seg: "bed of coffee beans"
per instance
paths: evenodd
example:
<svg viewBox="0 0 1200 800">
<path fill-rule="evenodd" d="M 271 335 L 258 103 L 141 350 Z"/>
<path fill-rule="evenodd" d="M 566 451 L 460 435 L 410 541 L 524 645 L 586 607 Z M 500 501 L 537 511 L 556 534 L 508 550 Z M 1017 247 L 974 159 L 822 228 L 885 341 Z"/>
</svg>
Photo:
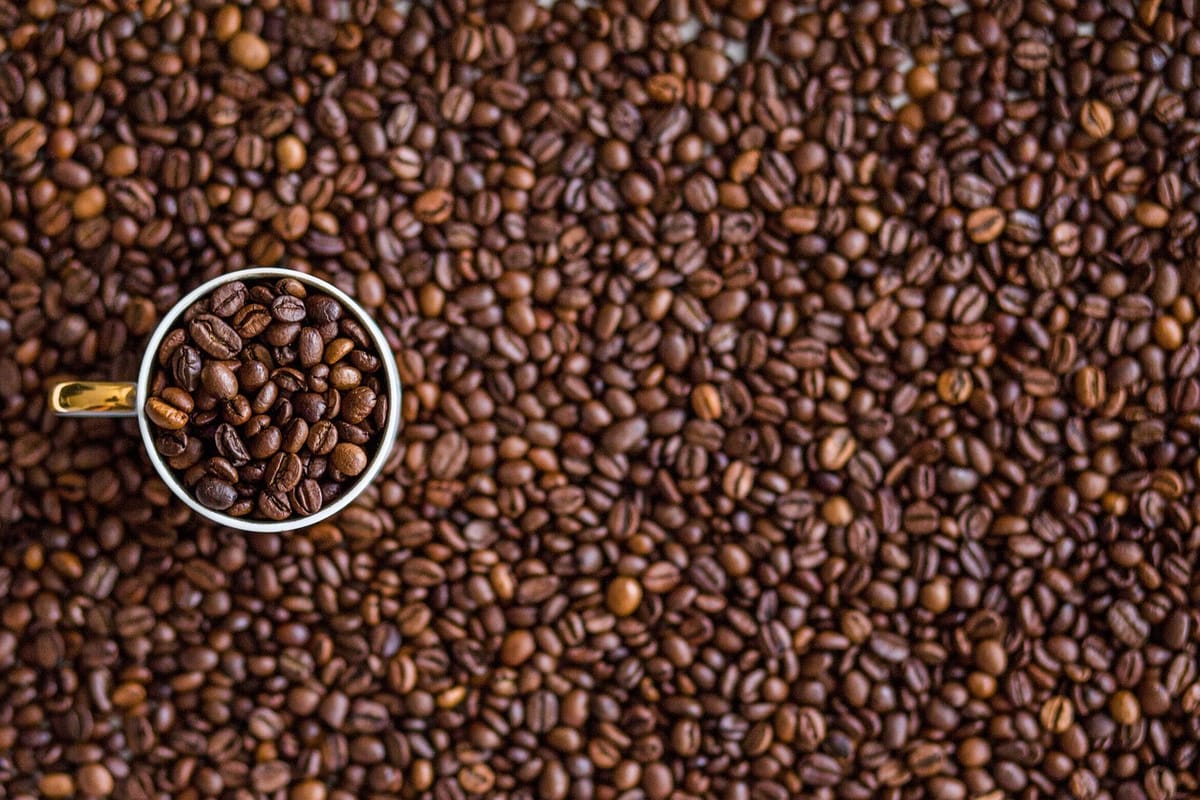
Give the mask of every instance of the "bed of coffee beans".
<svg viewBox="0 0 1200 800">
<path fill-rule="evenodd" d="M 9 797 L 435 798 L 815 800 L 1182 800 L 1200 793 L 1200 673 L 1197 666 L 1200 416 L 1200 165 L 1197 0 L 615 0 L 386 2 L 382 0 L 0 0 L 0 538 L 0 784 Z M 368 492 L 339 516 L 290 536 L 247 535 L 201 522 L 154 476 L 131 423 L 51 418 L 44 392 L 60 376 L 130 377 L 154 323 L 186 291 L 231 269 L 281 263 L 329 279 L 371 310 L 396 353 L 404 387 L 402 439 Z"/>
<path fill-rule="evenodd" d="M 290 277 L 273 281 L 228 281 L 185 311 L 180 324 L 166 333 L 157 351 L 158 370 L 153 375 L 144 411 L 155 433 L 154 446 L 193 497 L 205 508 L 230 516 L 275 521 L 315 514 L 355 485 L 378 448 L 388 416 L 384 364 L 364 327 L 333 297 Z"/>
</svg>

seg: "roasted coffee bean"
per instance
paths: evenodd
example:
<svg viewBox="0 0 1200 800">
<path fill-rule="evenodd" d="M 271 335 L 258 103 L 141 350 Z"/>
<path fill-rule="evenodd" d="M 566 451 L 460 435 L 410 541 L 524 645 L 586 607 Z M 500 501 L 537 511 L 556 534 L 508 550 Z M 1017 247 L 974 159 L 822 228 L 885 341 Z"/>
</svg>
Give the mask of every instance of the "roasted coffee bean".
<svg viewBox="0 0 1200 800">
<path fill-rule="evenodd" d="M 230 483 L 214 477 L 204 477 L 199 480 L 194 488 L 194 493 L 197 500 L 206 507 L 218 511 L 222 511 L 229 508 L 237 500 L 237 492 L 234 486 Z"/>
<path fill-rule="evenodd" d="M 238 392 L 239 388 L 237 378 L 233 370 L 227 365 L 218 361 L 209 361 L 203 365 L 201 372 L 201 383 L 205 389 L 216 398 L 226 400 L 233 398 Z"/>
<path fill-rule="evenodd" d="M 272 318 L 266 307 L 256 303 L 250 303 L 235 312 L 231 319 L 231 323 L 235 328 L 237 333 L 245 339 L 253 339 L 259 336 L 270 325 Z"/>
<path fill-rule="evenodd" d="M 1029 71 L 1041 71 L 1049 67 L 1051 63 L 1052 50 L 1045 42 L 1035 39 L 1026 39 L 1017 43 L 1013 55 L 1014 62 L 1022 69 Z"/>
<path fill-rule="evenodd" d="M 1075 389 L 1075 397 L 1078 403 L 1085 408 L 1092 409 L 1099 407 L 1105 402 L 1107 398 L 1105 373 L 1097 367 L 1087 365 L 1076 374 L 1074 383 Z"/>
<path fill-rule="evenodd" d="M 289 294 L 283 294 L 273 300 L 270 309 L 271 315 L 277 320 L 290 323 L 303 321 L 307 313 L 304 301 Z"/>
<path fill-rule="evenodd" d="M 170 358 L 170 372 L 175 385 L 189 392 L 194 392 L 199 388 L 200 384 L 203 362 L 200 352 L 197 348 L 185 344 L 175 349 Z"/>
<path fill-rule="evenodd" d="M 189 440 L 187 434 L 181 430 L 170 431 L 168 430 L 157 436 L 155 440 L 155 447 L 156 451 L 169 458 L 181 455 L 186 452 Z"/>
<path fill-rule="evenodd" d="M 1096 139 L 1104 138 L 1112 132 L 1114 124 L 1114 118 L 1111 109 L 1103 102 L 1099 100 L 1088 100 L 1083 103 L 1080 112 L 1080 125 L 1084 132 Z"/>
<path fill-rule="evenodd" d="M 290 497 L 292 510 L 303 515 L 310 515 L 319 511 L 323 503 L 323 496 L 319 484 L 314 479 L 306 478 L 298 483 L 291 491 Z"/>
<path fill-rule="evenodd" d="M 287 495 L 271 490 L 266 490 L 259 493 L 256 507 L 256 511 L 261 518 L 273 521 L 281 521 L 290 517 L 293 512 Z"/>
<path fill-rule="evenodd" d="M 338 435 L 336 427 L 327 420 L 318 420 L 310 426 L 307 441 L 307 447 L 316 455 L 327 455 L 332 452 L 338 441 Z"/>
<path fill-rule="evenodd" d="M 1113 634 L 1119 642 L 1130 647 L 1140 647 L 1145 644 L 1150 631 L 1149 623 L 1144 619 L 1135 605 L 1127 600 L 1118 600 L 1109 608 L 1106 617 Z"/>
<path fill-rule="evenodd" d="M 188 425 L 189 417 L 187 412 L 163 400 L 156 398 L 152 398 L 146 402 L 145 410 L 146 415 L 154 425 L 167 431 L 179 431 Z"/>
<path fill-rule="evenodd" d="M 333 449 L 330 457 L 332 466 L 341 473 L 351 476 L 359 475 L 366 467 L 368 459 L 367 454 L 359 445 L 346 442 L 342 442 L 336 445 Z"/>
<path fill-rule="evenodd" d="M 324 395 L 313 392 L 300 392 L 293 395 L 291 400 L 296 414 L 310 424 L 315 424 L 325 416 L 328 406 Z M 358 422 L 363 421 L 359 418 Z"/>
<path fill-rule="evenodd" d="M 267 486 L 273 491 L 282 493 L 291 491 L 300 481 L 303 475 L 303 464 L 298 456 L 292 453 L 284 452 L 277 452 L 268 463 L 264 475 Z"/>
<path fill-rule="evenodd" d="M 245 284 L 240 281 L 236 281 L 223 284 L 213 291 L 209 306 L 210 311 L 219 317 L 226 318 L 230 317 L 239 311 L 245 305 L 248 294 Z"/>
<path fill-rule="evenodd" d="M 232 359 L 237 357 L 242 349 L 243 341 L 236 331 L 219 318 L 211 314 L 203 313 L 193 318 L 188 324 L 189 339 L 202 351 L 215 358 L 222 359 Z"/>
<path fill-rule="evenodd" d="M 995 240 L 1003 233 L 1006 223 L 1003 211 L 991 205 L 974 210 L 967 216 L 965 224 L 968 235 L 975 244 L 986 244 Z"/>
<path fill-rule="evenodd" d="M 262 428 L 254 433 L 248 441 L 248 452 L 255 461 L 264 461 L 274 456 L 282 446 L 282 433 L 278 427 L 270 424 L 267 418 L 259 416 L 256 422 L 254 417 L 246 428 Z"/>
<path fill-rule="evenodd" d="M 218 453 L 236 466 L 241 466 L 249 462 L 250 458 L 243 441 L 234 425 L 226 423 L 218 426 L 214 438 L 214 444 Z"/>
<path fill-rule="evenodd" d="M 610 610 L 618 616 L 628 616 L 634 613 L 641 603 L 643 592 L 641 585 L 636 579 L 626 576 L 617 577 L 610 585 L 607 594 L 607 603 Z"/>
<path fill-rule="evenodd" d="M 301 324 L 292 322 L 277 322 L 268 326 L 261 337 L 264 342 L 274 348 L 277 356 L 281 352 L 280 348 L 290 348 L 295 341 L 301 329 Z"/>
<path fill-rule="evenodd" d="M 319 330 L 314 327 L 302 327 L 299 333 L 296 345 L 297 358 L 301 367 L 308 368 L 315 366 L 321 362 L 324 346 L 324 342 Z"/>
<path fill-rule="evenodd" d="M 377 401 L 377 396 L 374 390 L 366 386 L 356 386 L 345 394 L 341 402 L 340 418 L 349 423 L 357 425 L 367 419 L 374 409 Z"/>
<path fill-rule="evenodd" d="M 307 443 L 309 428 L 308 424 L 302 419 L 297 418 L 290 421 L 284 428 L 281 447 L 288 453 L 298 453 L 302 451 Z"/>
<path fill-rule="evenodd" d="M 669 562 L 664 561 L 649 565 L 642 577 L 642 584 L 645 590 L 657 594 L 663 594 L 669 592 L 679 584 L 680 578 L 680 572 L 677 566 Z"/>
<path fill-rule="evenodd" d="M 1074 714 L 1074 709 L 1070 700 L 1062 696 L 1055 696 L 1046 700 L 1043 704 L 1040 711 L 1040 718 L 1043 728 L 1054 733 L 1063 733 L 1072 726 Z"/>
</svg>

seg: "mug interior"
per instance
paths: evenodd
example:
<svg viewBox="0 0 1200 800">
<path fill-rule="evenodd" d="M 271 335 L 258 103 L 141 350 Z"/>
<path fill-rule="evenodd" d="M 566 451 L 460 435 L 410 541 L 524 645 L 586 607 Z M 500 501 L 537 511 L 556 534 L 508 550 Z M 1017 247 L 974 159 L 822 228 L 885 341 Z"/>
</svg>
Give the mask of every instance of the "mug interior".
<svg viewBox="0 0 1200 800">
<path fill-rule="evenodd" d="M 157 472 L 175 495 L 194 511 L 212 522 L 247 532 L 276 533 L 291 531 L 321 522 L 344 509 L 378 476 L 393 446 L 399 429 L 401 388 L 394 356 L 381 329 L 357 302 L 332 284 L 308 274 L 285 268 L 263 267 L 233 272 L 208 281 L 181 298 L 156 326 L 141 360 L 136 388 L 137 421 L 143 444 Z M 367 466 L 352 488 L 330 505 L 311 515 L 294 517 L 281 521 L 270 521 L 231 516 L 202 506 L 185 488 L 154 446 L 153 432 L 144 410 L 157 360 L 157 351 L 164 337 L 188 308 L 223 284 L 239 281 L 254 281 L 280 278 L 291 278 L 337 299 L 367 331 L 381 358 L 388 395 L 388 416 L 378 445 Z"/>
</svg>

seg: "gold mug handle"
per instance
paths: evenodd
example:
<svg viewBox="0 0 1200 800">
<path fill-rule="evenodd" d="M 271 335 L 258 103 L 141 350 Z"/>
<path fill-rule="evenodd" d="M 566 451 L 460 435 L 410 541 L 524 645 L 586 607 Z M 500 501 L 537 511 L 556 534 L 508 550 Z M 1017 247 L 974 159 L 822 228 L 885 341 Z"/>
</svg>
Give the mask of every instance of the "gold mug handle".
<svg viewBox="0 0 1200 800">
<path fill-rule="evenodd" d="M 125 417 L 136 416 L 136 384 L 132 382 L 76 381 L 64 381 L 54 385 L 50 391 L 49 400 L 51 409 L 55 414 L 83 417 Z"/>
</svg>

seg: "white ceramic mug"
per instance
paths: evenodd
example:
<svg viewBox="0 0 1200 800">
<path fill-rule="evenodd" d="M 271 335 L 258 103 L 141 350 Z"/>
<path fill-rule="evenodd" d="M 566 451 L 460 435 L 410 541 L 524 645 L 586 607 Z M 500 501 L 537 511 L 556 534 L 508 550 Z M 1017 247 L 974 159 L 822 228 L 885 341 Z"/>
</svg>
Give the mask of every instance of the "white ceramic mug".
<svg viewBox="0 0 1200 800">
<path fill-rule="evenodd" d="M 49 405 L 56 414 L 71 416 L 136 417 L 143 444 L 158 474 L 177 497 L 201 516 L 216 523 L 248 532 L 279 533 L 318 523 L 338 513 L 367 488 L 383 467 L 394 444 L 399 430 L 401 389 L 396 363 L 388 342 L 377 324 L 358 303 L 333 285 L 307 274 L 284 268 L 254 268 L 228 274 L 206 282 L 178 301 L 156 326 L 143 354 L 136 382 L 65 381 L 52 386 Z M 383 364 L 383 377 L 387 393 L 387 418 L 378 444 L 366 468 L 352 488 L 315 514 L 274 521 L 235 517 L 203 507 L 185 488 L 154 446 L 154 433 L 144 410 L 156 364 L 156 355 L 163 338 L 187 309 L 222 285 L 237 281 L 276 280 L 290 278 L 337 299 L 369 335 Z"/>
</svg>

